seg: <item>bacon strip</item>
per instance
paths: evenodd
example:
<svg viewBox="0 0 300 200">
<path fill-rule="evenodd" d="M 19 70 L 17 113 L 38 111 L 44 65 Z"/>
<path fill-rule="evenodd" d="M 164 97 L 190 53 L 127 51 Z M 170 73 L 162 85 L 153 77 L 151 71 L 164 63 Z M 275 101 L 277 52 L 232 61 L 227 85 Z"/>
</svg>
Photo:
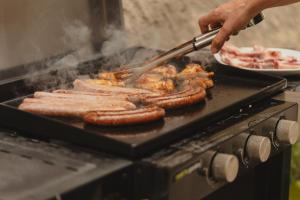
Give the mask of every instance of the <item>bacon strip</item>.
<svg viewBox="0 0 300 200">
<path fill-rule="evenodd" d="M 238 67 L 250 68 L 257 69 L 300 69 L 300 60 L 294 57 L 288 56 L 283 56 L 280 51 L 269 50 L 262 47 L 256 46 L 253 47 L 253 51 L 245 53 L 246 52 L 241 52 L 238 48 L 231 45 L 225 45 L 221 51 L 221 57 L 223 62 L 230 65 Z"/>
</svg>

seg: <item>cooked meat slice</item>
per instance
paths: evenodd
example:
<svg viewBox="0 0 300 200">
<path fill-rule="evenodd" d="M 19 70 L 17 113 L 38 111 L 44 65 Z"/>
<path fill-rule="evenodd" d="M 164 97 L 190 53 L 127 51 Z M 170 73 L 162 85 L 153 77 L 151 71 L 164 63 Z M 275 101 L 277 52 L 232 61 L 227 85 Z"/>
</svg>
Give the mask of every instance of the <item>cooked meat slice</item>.
<svg viewBox="0 0 300 200">
<path fill-rule="evenodd" d="M 84 117 L 84 121 L 87 123 L 97 125 L 112 126 L 125 125 L 138 124 L 145 123 L 161 119 L 165 116 L 165 110 L 156 106 L 148 106 L 150 107 L 142 108 L 130 111 L 94 111 L 87 113 Z"/>
<path fill-rule="evenodd" d="M 25 111 L 37 114 L 49 116 L 64 117 L 81 117 L 86 113 L 90 111 L 97 110 L 114 110 L 118 111 L 123 110 L 128 110 L 127 105 L 118 105 L 118 106 L 111 104 L 101 104 L 93 102 L 87 103 L 78 102 L 74 101 L 69 101 L 53 99 L 38 99 L 28 98 L 24 100 L 22 104 L 20 104 L 19 109 Z"/>
<path fill-rule="evenodd" d="M 152 92 L 148 90 L 133 88 L 129 88 L 113 86 L 108 86 L 95 84 L 80 80 L 78 80 L 78 79 L 74 81 L 74 88 L 75 90 L 91 92 L 103 92 L 115 94 L 119 94 L 136 95 L 143 95 L 145 94 L 149 95 L 153 95 L 155 96 L 160 94 L 153 92 Z"/>
</svg>

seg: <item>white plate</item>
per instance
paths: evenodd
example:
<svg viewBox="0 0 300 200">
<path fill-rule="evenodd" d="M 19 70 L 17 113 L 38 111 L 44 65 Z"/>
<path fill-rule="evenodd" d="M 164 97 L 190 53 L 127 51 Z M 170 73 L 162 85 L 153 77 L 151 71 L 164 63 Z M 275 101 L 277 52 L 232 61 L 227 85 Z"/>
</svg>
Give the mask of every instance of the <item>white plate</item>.
<svg viewBox="0 0 300 200">
<path fill-rule="evenodd" d="M 296 75 L 300 75 L 300 68 L 298 69 L 255 69 L 251 68 L 239 67 L 239 68 L 252 71 L 263 72 L 272 74 L 277 75 L 283 76 Z M 267 48 L 267 50 L 271 50 L 280 51 L 282 55 L 282 56 L 286 57 L 287 56 L 292 56 L 298 59 L 300 59 L 300 51 L 291 50 L 287 49 L 277 48 Z M 218 53 L 214 55 L 215 59 L 220 63 L 224 65 L 228 65 L 222 61 L 220 53 Z M 253 51 L 253 48 L 251 47 L 241 47 L 243 48 L 239 48 L 241 52 L 249 52 Z"/>
</svg>

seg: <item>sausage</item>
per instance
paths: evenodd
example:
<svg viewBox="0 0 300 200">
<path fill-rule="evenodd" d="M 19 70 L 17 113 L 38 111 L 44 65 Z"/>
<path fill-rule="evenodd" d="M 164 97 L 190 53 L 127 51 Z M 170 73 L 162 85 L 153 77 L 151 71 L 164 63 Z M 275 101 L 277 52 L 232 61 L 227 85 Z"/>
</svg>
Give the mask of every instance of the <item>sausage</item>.
<svg viewBox="0 0 300 200">
<path fill-rule="evenodd" d="M 184 90 L 186 91 L 180 93 L 176 93 L 172 95 L 163 96 L 161 97 L 147 98 L 143 100 L 145 102 L 143 103 L 154 104 L 163 108 L 168 109 L 178 108 L 181 107 L 194 104 L 204 100 L 204 99 L 206 95 L 206 91 L 202 88 L 198 88 L 196 89 Z"/>
<path fill-rule="evenodd" d="M 83 115 L 89 111 L 94 110 L 113 110 L 111 109 L 120 110 L 126 110 L 126 108 L 120 107 L 116 107 L 110 108 L 99 106 L 78 106 L 76 107 L 72 105 L 66 104 L 68 105 L 62 104 L 57 104 L 37 103 L 22 103 L 19 107 L 19 109 L 24 111 L 41 115 L 51 116 L 58 117 L 77 117 L 81 118 Z"/>
<path fill-rule="evenodd" d="M 204 89 L 199 87 L 194 89 L 195 88 L 187 87 L 189 88 L 184 88 L 184 89 L 178 92 L 173 93 L 165 95 L 154 97 L 148 97 L 144 98 L 145 101 L 148 102 L 146 101 L 161 100 L 170 99 L 179 98 L 192 95 L 203 91 Z"/>
<path fill-rule="evenodd" d="M 203 100 L 204 100 L 205 96 L 206 96 L 206 92 L 203 90 L 202 92 L 194 94 L 189 96 L 181 97 L 170 99 L 161 100 L 154 102 L 152 102 L 156 105 L 166 109 L 172 109 L 181 107 L 195 104 Z"/>
<path fill-rule="evenodd" d="M 68 99 L 72 100 L 74 99 L 78 100 L 97 101 L 112 101 L 117 102 L 121 101 L 123 102 L 129 99 L 127 98 L 129 97 L 123 98 L 118 97 L 120 96 L 102 96 L 81 94 L 71 93 L 58 93 L 40 92 L 35 92 L 34 95 L 35 98 L 53 98 L 64 99 Z"/>
<path fill-rule="evenodd" d="M 128 95 L 124 94 L 113 94 L 109 92 L 87 92 L 83 91 L 69 90 L 56 90 L 51 93 L 73 94 L 77 94 L 93 96 L 108 97 L 115 97 L 115 98 L 127 100 L 128 99 Z"/>
<path fill-rule="evenodd" d="M 137 95 L 141 95 L 145 94 L 150 95 L 159 95 L 159 94 L 152 92 L 148 90 L 133 88 L 120 87 L 114 86 L 110 86 L 95 84 L 80 80 L 76 79 L 73 84 L 75 90 L 91 92 L 109 92 L 113 94 L 118 94 Z"/>
<path fill-rule="evenodd" d="M 76 91 L 74 90 L 55 90 L 57 91 L 53 91 L 53 93 L 72 94 L 79 94 L 91 96 L 102 97 L 106 98 L 111 98 L 115 100 L 123 100 L 128 101 L 134 104 L 142 102 L 141 101 L 141 97 L 142 99 L 143 95 L 135 95 L 117 94 L 108 93 L 92 92 Z"/>
<path fill-rule="evenodd" d="M 84 117 L 84 121 L 89 124 L 99 125 L 110 126 L 129 125 L 134 124 L 138 124 L 145 123 L 161 119 L 165 116 L 165 110 L 159 107 L 153 105 L 151 106 L 130 111 L 96 111 L 88 112 Z"/>
<path fill-rule="evenodd" d="M 82 106 L 91 105 L 96 105 L 106 107 L 112 107 L 116 106 L 119 107 L 123 107 L 127 109 L 134 109 L 137 107 L 133 103 L 128 101 L 115 99 L 97 98 L 98 99 L 88 98 L 79 98 L 75 97 L 65 98 L 60 98 L 53 96 L 54 97 L 49 96 L 51 97 L 46 96 L 48 97 L 34 98 L 27 98 L 22 101 L 25 102 L 33 102 L 38 103 L 40 102 L 53 103 L 55 102 L 65 104 L 71 104 L 79 106 L 84 105 Z"/>
<path fill-rule="evenodd" d="M 48 98 L 46 99 L 29 98 L 25 98 L 23 103 L 19 105 L 19 109 L 25 111 L 37 114 L 49 116 L 64 117 L 83 117 L 84 114 L 90 111 L 97 110 L 103 110 L 101 111 L 110 110 L 120 111 L 123 110 L 134 109 L 136 105 L 130 107 L 126 104 L 130 102 L 126 102 L 123 104 L 116 105 L 107 103 L 100 104 L 96 102 L 86 102 L 76 100 L 72 101 L 68 101 L 59 99 L 60 100 Z"/>
</svg>

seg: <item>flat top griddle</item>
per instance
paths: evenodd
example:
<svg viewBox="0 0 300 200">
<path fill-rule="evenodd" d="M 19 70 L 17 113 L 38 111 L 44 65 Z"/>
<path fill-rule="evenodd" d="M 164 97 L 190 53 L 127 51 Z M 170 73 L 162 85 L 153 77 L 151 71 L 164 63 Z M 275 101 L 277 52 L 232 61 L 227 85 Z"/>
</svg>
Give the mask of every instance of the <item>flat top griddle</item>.
<svg viewBox="0 0 300 200">
<path fill-rule="evenodd" d="M 27 134 L 44 138 L 52 138 L 66 140 L 74 143 L 115 153 L 131 158 L 135 158 L 143 156 L 162 146 L 170 143 L 176 140 L 203 128 L 218 120 L 227 116 L 234 111 L 242 107 L 271 96 L 283 90 L 286 86 L 286 80 L 282 78 L 239 69 L 216 64 L 211 68 L 215 73 L 215 86 L 208 91 L 208 95 L 205 101 L 196 105 L 167 112 L 167 116 L 162 120 L 147 124 L 131 126 L 115 127 L 107 127 L 86 125 L 82 121 L 73 119 L 53 118 L 32 114 L 18 110 L 17 107 L 24 97 L 0 104 L 0 111 L 1 123 L 8 128 L 12 128 L 23 132 Z"/>
</svg>

